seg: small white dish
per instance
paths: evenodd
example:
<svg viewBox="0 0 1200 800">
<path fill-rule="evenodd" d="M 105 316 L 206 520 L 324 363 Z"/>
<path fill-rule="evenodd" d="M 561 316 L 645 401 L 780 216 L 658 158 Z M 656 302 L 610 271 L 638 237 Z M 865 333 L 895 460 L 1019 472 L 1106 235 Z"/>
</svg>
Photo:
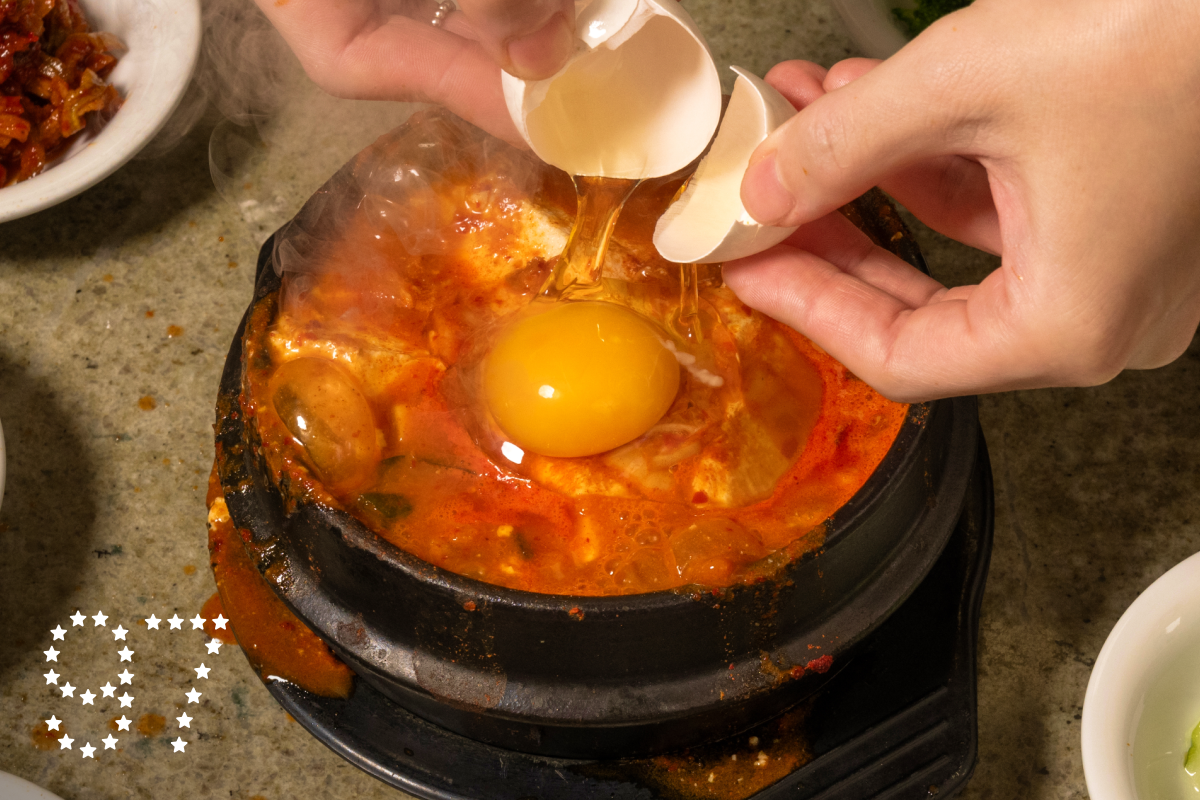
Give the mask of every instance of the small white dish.
<svg viewBox="0 0 1200 800">
<path fill-rule="evenodd" d="M 1145 746 L 1156 748 L 1163 737 L 1171 743 L 1169 756 L 1158 755 L 1160 767 L 1178 770 L 1169 774 L 1183 782 L 1183 760 L 1191 730 L 1200 720 L 1200 670 L 1176 692 L 1173 686 L 1186 662 L 1200 659 L 1200 552 L 1175 566 L 1146 589 L 1123 614 L 1107 639 L 1095 663 L 1086 692 L 1081 723 L 1082 755 L 1086 782 L 1091 800 L 1155 800 L 1166 795 L 1148 789 L 1146 769 Z M 1158 730 L 1159 724 L 1169 728 L 1166 732 Z"/>
<path fill-rule="evenodd" d="M 0 188 L 0 223 L 35 213 L 71 197 L 98 183 L 132 158 L 163 126 L 184 94 L 196 63 L 201 39 L 200 0 L 83 0 L 81 4 L 93 30 L 111 32 L 128 48 L 109 77 L 124 99 L 124 105 L 96 136 L 82 131 L 63 155 L 40 174 L 16 185 Z"/>
<path fill-rule="evenodd" d="M 31 783 L 8 773 L 0 772 L 0 798 L 7 800 L 62 800 L 58 796 Z"/>
</svg>

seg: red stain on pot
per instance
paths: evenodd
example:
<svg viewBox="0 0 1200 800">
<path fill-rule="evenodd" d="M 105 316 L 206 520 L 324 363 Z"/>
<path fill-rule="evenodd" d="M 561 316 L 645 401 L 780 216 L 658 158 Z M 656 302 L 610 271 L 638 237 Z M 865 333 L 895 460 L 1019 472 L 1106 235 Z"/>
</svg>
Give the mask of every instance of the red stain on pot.
<svg viewBox="0 0 1200 800">
<path fill-rule="evenodd" d="M 226 644 L 236 644 L 237 641 L 228 622 L 224 628 L 217 628 L 214 620 L 219 616 L 224 617 L 224 610 L 219 593 L 215 593 L 203 604 L 200 615 L 205 621 L 203 627 L 204 632 L 209 636 Z"/>
<path fill-rule="evenodd" d="M 831 667 L 833 663 L 833 658 L 829 655 L 824 655 L 816 659 L 809 661 L 805 666 L 806 669 L 820 674 L 827 672 Z"/>
<path fill-rule="evenodd" d="M 233 525 L 223 498 L 216 498 L 211 507 L 208 521 L 210 562 L 218 589 L 218 599 L 204 604 L 207 612 L 227 613 L 230 619 L 225 630 L 212 629 L 209 634 L 226 640 L 230 633 L 236 632 L 238 642 L 255 668 L 263 675 L 277 675 L 317 695 L 328 697 L 349 697 L 355 676 L 330 650 L 327 645 L 296 617 L 277 596 L 255 566 L 245 547 L 238 539 L 246 536 Z"/>
</svg>

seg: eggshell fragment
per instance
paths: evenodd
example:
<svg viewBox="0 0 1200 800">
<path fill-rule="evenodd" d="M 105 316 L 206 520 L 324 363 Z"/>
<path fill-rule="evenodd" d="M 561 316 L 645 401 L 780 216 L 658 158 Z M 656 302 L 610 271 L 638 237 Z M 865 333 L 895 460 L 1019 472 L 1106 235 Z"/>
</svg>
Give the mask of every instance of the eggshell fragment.
<svg viewBox="0 0 1200 800">
<path fill-rule="evenodd" d="M 772 131 L 796 113 L 794 107 L 776 90 L 760 78 L 739 67 L 731 67 L 738 75 L 729 104 L 712 147 L 699 166 L 682 195 L 670 206 L 657 223 L 653 239 L 658 252 L 669 261 L 680 263 L 713 263 L 745 257 L 762 251 L 780 242 L 797 228 L 763 225 L 748 214 L 740 199 L 740 185 L 754 150 Z"/>
<path fill-rule="evenodd" d="M 505 73 L 502 82 L 507 105 L 518 130 L 538 157 L 570 174 L 635 179 L 663 176 L 685 167 L 706 148 L 719 121 L 722 101 L 718 74 L 709 49 L 696 24 L 676 0 L 594 0 L 577 13 L 577 50 L 565 66 L 549 79 L 527 82 Z"/>
</svg>

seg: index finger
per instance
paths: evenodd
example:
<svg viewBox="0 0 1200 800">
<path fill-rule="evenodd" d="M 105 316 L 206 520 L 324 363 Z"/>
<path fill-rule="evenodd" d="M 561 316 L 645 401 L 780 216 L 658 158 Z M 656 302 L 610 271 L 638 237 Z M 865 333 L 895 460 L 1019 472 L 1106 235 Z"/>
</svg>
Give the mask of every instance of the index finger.
<svg viewBox="0 0 1200 800">
<path fill-rule="evenodd" d="M 562 67 L 573 52 L 575 44 L 575 17 L 573 0 L 459 0 L 459 5 L 485 50 L 502 68 L 517 77 L 527 80 L 547 79 Z"/>
<path fill-rule="evenodd" d="M 465 119 L 512 143 L 521 141 L 503 100 L 499 67 L 470 35 L 475 35 L 461 15 L 453 14 L 442 28 L 431 25 L 435 4 L 406 3 L 396 6 L 410 14 L 429 13 L 428 19 L 412 17 L 400 13 L 382 14 L 374 0 L 354 0 L 333 4 L 318 0 L 293 0 L 281 5 L 271 0 L 256 1 L 296 54 L 308 75 L 324 90 L 336 96 L 356 99 L 421 101 L 442 104 Z"/>
<path fill-rule="evenodd" d="M 1055 384 L 1065 366 L 1057 361 L 1054 348 L 1026 321 L 1029 302 L 1002 266 L 978 285 L 948 290 L 879 247 L 871 251 L 872 267 L 864 271 L 837 249 L 809 240 L 811 251 L 786 243 L 766 252 L 725 266 L 726 281 L 744 302 L 809 337 L 858 376 L 890 399 L 913 402 L 960 395 Z"/>
</svg>

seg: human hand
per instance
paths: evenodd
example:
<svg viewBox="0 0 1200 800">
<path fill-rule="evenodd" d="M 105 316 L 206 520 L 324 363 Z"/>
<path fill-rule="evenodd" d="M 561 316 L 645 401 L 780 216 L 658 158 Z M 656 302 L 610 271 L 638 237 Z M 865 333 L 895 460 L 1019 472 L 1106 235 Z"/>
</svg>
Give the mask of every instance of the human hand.
<svg viewBox="0 0 1200 800">
<path fill-rule="evenodd" d="M 436 0 L 342 0 L 333 4 L 324 0 L 255 0 L 295 53 L 309 76 L 324 90 L 339 97 L 430 102 L 441 104 L 463 118 L 508 141 L 522 142 L 504 104 L 500 81 L 500 68 L 527 79 L 549 77 L 561 67 L 574 48 L 574 0 L 458 0 L 460 11 L 452 12 L 438 28 L 430 24 L 438 7 Z"/>
<path fill-rule="evenodd" d="M 744 301 L 809 336 L 889 398 L 911 401 L 1007 389 L 1104 383 L 1125 368 L 1152 368 L 1171 362 L 1186 349 L 1200 322 L 1200 47 L 1200 5 L 1191 0 L 1059 0 L 977 0 L 972 6 L 941 19 L 888 61 L 847 60 L 827 71 L 798 61 L 779 65 L 766 78 L 803 110 L 759 147 L 742 184 L 746 209 L 761 222 L 804 226 L 787 243 L 758 256 L 726 265 L 726 280 Z M 1001 266 L 977 285 L 947 289 L 825 215 L 878 184 L 932 228 L 1001 257 Z"/>
</svg>

